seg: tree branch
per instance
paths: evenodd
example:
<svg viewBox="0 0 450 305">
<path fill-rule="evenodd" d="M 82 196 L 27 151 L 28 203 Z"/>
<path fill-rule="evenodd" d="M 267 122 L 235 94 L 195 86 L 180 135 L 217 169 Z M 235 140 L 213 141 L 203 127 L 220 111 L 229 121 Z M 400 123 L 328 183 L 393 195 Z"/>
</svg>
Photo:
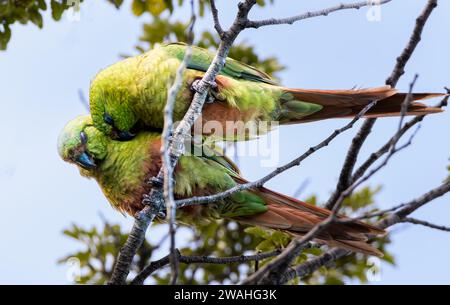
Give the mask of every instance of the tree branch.
<svg viewBox="0 0 450 305">
<path fill-rule="evenodd" d="M 413 224 L 420 225 L 434 229 L 440 230 L 443 231 L 450 232 L 450 227 L 443 226 L 434 224 L 429 222 L 413 218 L 407 217 L 400 221 L 404 223 L 409 223 Z"/>
<path fill-rule="evenodd" d="M 284 274 L 293 260 L 299 255 L 303 249 L 305 244 L 313 239 L 331 224 L 336 221 L 336 216 L 342 204 L 343 200 L 349 196 L 358 186 L 368 179 L 387 164 L 392 155 L 399 151 L 403 148 L 410 144 L 411 140 L 405 145 L 397 149 L 396 144 L 400 138 L 399 136 L 395 136 L 391 146 L 390 152 L 382 164 L 372 171 L 367 175 L 354 183 L 341 193 L 338 199 L 333 207 L 332 212 L 326 219 L 315 226 L 305 235 L 299 239 L 294 239 L 284 251 L 277 258 L 243 281 L 243 284 L 280 284 Z M 416 76 L 410 86 L 410 90 L 404 102 L 405 107 L 402 107 L 402 111 L 400 121 L 401 125 L 407 110 L 407 105 L 409 105 L 412 99 L 412 89 L 418 76 Z"/>
<path fill-rule="evenodd" d="M 273 24 L 291 23 L 304 19 L 319 16 L 325 16 L 329 13 L 339 10 L 363 7 L 371 2 L 365 2 L 343 5 L 319 11 L 283 19 L 274 19 L 258 21 L 248 21 L 248 14 L 257 0 L 246 0 L 238 4 L 238 13 L 231 27 L 226 32 L 221 28 L 215 3 L 211 1 L 212 11 L 215 27 L 221 38 L 218 50 L 210 66 L 198 84 L 190 107 L 181 122 L 176 129 L 168 147 L 169 154 L 169 160 L 172 165 L 172 170 L 176 166 L 178 159 L 185 151 L 184 140 L 189 134 L 193 124 L 200 115 L 204 102 L 216 76 L 223 67 L 230 48 L 236 38 L 243 29 L 250 27 L 258 27 Z M 170 169 L 163 180 L 164 175 L 159 175 L 152 180 L 153 185 L 151 193 L 142 200 L 146 205 L 143 210 L 136 215 L 136 219 L 129 237 L 118 257 L 111 279 L 109 284 L 124 284 L 128 275 L 133 257 L 144 240 L 146 230 L 155 217 L 164 215 L 165 207 L 165 202 L 162 190 L 165 183 L 167 203 L 173 202 L 170 198 L 170 173 Z M 376 102 L 369 105 L 348 124 L 342 128 L 337 130 L 325 140 L 316 146 L 309 149 L 305 154 L 276 170 L 270 174 L 257 181 L 237 186 L 222 193 L 210 196 L 200 197 L 176 201 L 176 207 L 212 202 L 224 198 L 242 190 L 261 186 L 266 182 L 282 172 L 294 166 L 298 165 L 306 158 L 317 150 L 328 145 L 334 138 L 347 129 L 352 128 L 354 123 L 364 115 Z M 435 5 L 430 9 L 424 11 L 422 19 L 418 18 L 413 37 L 404 52 L 405 55 L 398 60 L 396 67 L 388 80 L 395 85 L 406 63 L 413 52 L 420 38 L 420 34 L 427 19 L 437 2 L 429 0 L 428 5 Z M 314 228 L 300 240 L 296 240 L 292 248 L 301 251 L 302 247 L 328 225 L 335 220 L 335 215 L 342 201 L 340 196 L 333 208 L 332 215 Z M 360 131 L 362 140 L 356 154 L 357 155 L 375 120 L 370 118 L 364 124 Z M 382 166 L 355 182 L 352 186 L 356 187 L 383 166 Z M 292 260 L 292 256 L 289 261 L 279 262 L 285 272 Z M 171 212 L 176 210 L 168 207 L 169 215 L 176 216 Z M 404 147 L 393 149 L 394 153 Z M 282 255 L 290 256 L 286 250 Z M 384 0 L 381 5 L 391 0 Z M 354 188 L 347 193 L 342 193 L 349 195 Z M 391 157 L 389 153 L 386 162 Z M 171 248 L 175 250 L 173 242 Z M 167 151 L 167 147 L 163 148 Z"/>
<path fill-rule="evenodd" d="M 151 182 L 155 188 L 159 188 L 160 194 L 152 193 L 144 198 L 143 202 L 149 201 L 152 204 L 147 205 L 139 212 L 135 216 L 135 222 L 128 238 L 124 246 L 120 251 L 115 265 L 113 271 L 112 276 L 108 283 L 113 285 L 124 284 L 129 273 L 133 258 L 145 239 L 145 233 L 148 227 L 156 217 L 163 215 L 165 202 L 167 203 L 167 209 L 169 216 L 169 226 L 172 272 L 172 282 L 175 283 L 178 275 L 178 268 L 177 257 L 175 254 L 175 234 L 176 230 L 174 225 L 176 208 L 173 192 L 173 172 L 176 162 L 171 153 L 170 136 L 173 129 L 173 110 L 176 97 L 182 85 L 182 75 L 185 70 L 191 55 L 191 48 L 188 47 L 185 55 L 180 65 L 177 70 L 173 85 L 169 88 L 167 102 L 164 111 L 164 128 L 162 134 L 162 145 L 161 150 L 162 166 L 157 176 L 152 179 Z M 193 35 L 193 29 L 195 22 L 195 16 L 193 4 L 193 0 L 191 0 L 191 21 L 188 29 L 189 39 L 192 43 Z M 163 187 L 164 193 L 161 195 L 161 187 Z"/>
<path fill-rule="evenodd" d="M 190 264 L 224 264 L 241 263 L 253 261 L 259 261 L 268 258 L 276 256 L 282 251 L 276 250 L 268 252 L 258 253 L 259 254 L 245 256 L 245 255 L 226 257 L 197 256 L 184 256 L 176 249 L 177 260 L 181 263 Z M 158 260 L 153 262 L 152 262 L 145 268 L 135 277 L 131 283 L 133 285 L 142 285 L 147 278 L 154 272 L 159 269 L 169 264 L 170 254 Z"/>
<path fill-rule="evenodd" d="M 185 152 L 184 141 L 189 134 L 193 124 L 200 115 L 208 93 L 217 75 L 224 65 L 230 48 L 236 38 L 241 31 L 245 29 L 245 25 L 248 19 L 248 14 L 252 7 L 256 4 L 256 0 L 246 0 L 238 4 L 238 12 L 234 22 L 228 30 L 222 36 L 217 53 L 208 69 L 196 87 L 196 92 L 189 108 L 182 120 L 175 130 L 174 134 L 169 147 L 169 154 L 172 167 L 175 168 L 179 158 Z M 165 205 L 162 188 L 163 184 L 163 171 L 160 171 L 158 175 L 151 180 L 153 186 L 149 195 L 145 196 L 143 202 L 146 206 L 135 217 L 135 222 L 130 236 L 124 246 L 121 250 L 109 284 L 125 284 L 133 258 L 144 240 L 146 230 L 155 217 L 164 215 Z"/>
<path fill-rule="evenodd" d="M 290 24 L 290 25 L 298 21 L 310 18 L 323 16 L 327 16 L 331 13 L 338 11 L 352 9 L 359 9 L 363 7 L 373 5 L 372 1 L 364 1 L 355 3 L 347 4 L 342 4 L 332 7 L 312 12 L 309 12 L 294 16 L 290 17 L 277 19 L 275 18 L 257 21 L 250 21 L 247 23 L 247 27 L 254 28 L 258 28 L 264 26 L 275 25 Z M 392 1 L 390 0 L 380 0 L 379 5 L 385 4 Z"/>
<path fill-rule="evenodd" d="M 214 27 L 221 38 L 223 37 L 224 31 L 220 23 L 218 12 L 215 2 L 215 0 L 210 0 L 211 10 L 213 18 L 214 26 Z"/>
<path fill-rule="evenodd" d="M 447 193 L 450 192 L 450 181 L 447 182 L 417 198 L 401 205 L 397 206 L 397 211 L 393 213 L 385 219 L 378 222 L 376 226 L 382 229 L 385 229 L 398 223 L 403 222 L 407 216 L 422 206 Z M 309 275 L 317 270 L 321 267 L 326 265 L 351 253 L 347 250 L 334 248 L 321 255 L 295 267 L 284 274 L 279 282 L 284 283 L 297 277 L 302 278 Z M 360 219 L 359 217 L 354 219 Z"/>
<path fill-rule="evenodd" d="M 373 127 L 376 122 L 376 118 L 368 118 L 364 123 L 357 134 L 354 138 L 346 156 L 344 164 L 342 168 L 336 189 L 325 205 L 327 209 L 332 209 L 339 197 L 339 194 L 349 186 L 352 182 L 356 180 L 352 175 L 353 170 L 356 163 L 361 148 L 371 132 Z M 404 68 L 411 57 L 421 39 L 421 35 L 425 25 L 433 10 L 437 5 L 437 0 L 429 0 L 421 14 L 416 20 L 416 24 L 407 44 L 398 58 L 395 66 L 391 74 L 386 80 L 386 85 L 390 85 L 392 88 L 396 86 L 400 78 L 404 73 Z M 358 175 L 362 176 L 361 171 Z"/>
<path fill-rule="evenodd" d="M 175 250 L 176 246 L 175 241 L 176 230 L 175 226 L 176 214 L 176 206 L 174 196 L 174 185 L 173 178 L 174 166 L 176 162 L 170 154 L 170 138 L 173 131 L 173 114 L 176 98 L 183 85 L 183 74 L 185 71 L 192 54 L 192 50 L 191 46 L 193 39 L 193 30 L 195 22 L 195 15 L 194 11 L 193 0 L 191 0 L 191 9 L 192 13 L 191 21 L 188 32 L 189 32 L 189 44 L 186 50 L 183 60 L 177 70 L 173 85 L 169 88 L 167 102 L 164 111 L 164 126 L 162 134 L 162 145 L 161 149 L 162 167 L 159 173 L 163 172 L 164 192 L 164 200 L 167 209 L 170 239 L 170 260 L 172 272 L 171 284 L 176 284 L 178 276 L 178 262 Z"/>
<path fill-rule="evenodd" d="M 397 59 L 396 65 L 391 74 L 386 81 L 386 84 L 395 87 L 397 83 L 401 76 L 405 73 L 404 68 L 414 52 L 417 46 L 421 40 L 421 36 L 424 29 L 426 23 L 432 12 L 438 5 L 437 0 L 429 0 L 425 7 L 420 16 L 416 20 L 416 24 L 412 34 L 407 45 L 401 54 Z"/>
<path fill-rule="evenodd" d="M 372 153 L 367 160 L 363 162 L 361 166 L 355 171 L 352 177 L 352 181 L 359 179 L 370 167 L 374 163 L 382 157 L 388 151 L 393 140 L 391 137 L 380 149 Z M 401 137 L 412 127 L 421 122 L 422 122 L 426 115 L 420 115 L 422 116 L 417 116 L 412 119 L 403 126 L 399 133 Z M 445 96 L 438 105 L 434 106 L 437 108 L 441 108 L 447 106 L 449 96 Z M 448 90 L 447 93 L 450 93 Z"/>
</svg>

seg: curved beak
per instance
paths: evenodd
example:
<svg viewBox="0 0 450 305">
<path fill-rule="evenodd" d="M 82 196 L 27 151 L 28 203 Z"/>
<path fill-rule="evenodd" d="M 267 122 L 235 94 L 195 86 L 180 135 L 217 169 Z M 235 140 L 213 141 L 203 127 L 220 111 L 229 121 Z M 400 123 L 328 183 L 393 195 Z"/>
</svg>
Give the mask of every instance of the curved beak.
<svg viewBox="0 0 450 305">
<path fill-rule="evenodd" d="M 122 141 L 128 141 L 132 139 L 137 135 L 127 131 L 119 131 L 117 134 L 117 140 Z"/>
<path fill-rule="evenodd" d="M 89 153 L 85 152 L 84 152 L 76 159 L 76 163 L 85 169 L 92 169 L 96 168 L 96 165 L 92 157 Z"/>
</svg>

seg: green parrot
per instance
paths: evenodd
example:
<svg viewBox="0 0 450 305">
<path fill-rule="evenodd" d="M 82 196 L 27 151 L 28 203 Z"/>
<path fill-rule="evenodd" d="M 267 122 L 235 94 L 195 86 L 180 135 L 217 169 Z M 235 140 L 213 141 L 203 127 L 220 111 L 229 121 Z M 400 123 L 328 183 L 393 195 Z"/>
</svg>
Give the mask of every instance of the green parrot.
<svg viewBox="0 0 450 305">
<path fill-rule="evenodd" d="M 294 124 L 331 118 L 352 117 L 361 111 L 366 105 L 374 100 L 378 100 L 378 104 L 369 111 L 367 116 L 376 117 L 398 115 L 405 95 L 388 86 L 356 90 L 315 90 L 291 89 L 280 86 L 265 73 L 238 61 L 227 58 L 225 65 L 217 77 L 215 86 L 210 92 L 206 104 L 203 109 L 200 126 L 195 132 L 220 139 L 233 140 L 246 139 L 271 130 L 271 124 L 261 124 L 261 122 L 277 122 L 281 124 Z M 163 45 L 146 53 L 125 59 L 99 72 L 90 84 L 90 110 L 94 124 L 99 130 L 115 139 L 130 140 L 139 129 L 163 129 L 163 110 L 166 103 L 168 87 L 173 83 L 177 69 L 184 57 L 187 46 L 181 43 L 173 43 Z M 192 47 L 192 54 L 183 77 L 183 85 L 177 96 L 174 111 L 174 120 L 178 121 L 182 119 L 190 104 L 196 87 L 196 81 L 203 77 L 214 56 L 213 52 L 197 47 Z M 440 108 L 434 108 L 418 103 L 411 103 L 408 114 L 417 115 L 440 112 Z M 442 95 L 423 93 L 414 95 L 414 101 Z M 240 121 L 244 124 L 231 124 Z"/>
<path fill-rule="evenodd" d="M 58 142 L 58 151 L 63 160 L 77 165 L 82 175 L 96 180 L 104 194 L 113 207 L 124 213 L 134 215 L 143 208 L 142 199 L 151 189 L 151 185 L 146 182 L 160 171 L 161 163 L 160 151 L 161 139 L 159 134 L 148 131 L 141 131 L 130 141 L 118 141 L 110 138 L 96 128 L 90 116 L 80 116 L 68 123 L 60 134 Z M 242 191 L 222 200 L 207 205 L 180 207 L 177 212 L 177 222 L 192 225 L 200 222 L 223 218 L 231 219 L 248 224 L 286 232 L 296 236 L 302 236 L 318 223 L 322 221 L 330 214 L 329 210 L 314 206 L 261 187 Z M 207 147 L 202 147 L 201 154 L 193 154 L 180 157 L 179 162 L 174 172 L 175 187 L 174 194 L 177 199 L 214 194 L 247 182 L 240 174 L 238 168 L 227 158 L 216 153 Z M 333 224 L 318 236 L 317 241 L 333 246 L 373 255 L 381 255 L 381 252 L 366 243 L 368 236 L 384 234 L 383 230 L 361 222 Z"/>
</svg>

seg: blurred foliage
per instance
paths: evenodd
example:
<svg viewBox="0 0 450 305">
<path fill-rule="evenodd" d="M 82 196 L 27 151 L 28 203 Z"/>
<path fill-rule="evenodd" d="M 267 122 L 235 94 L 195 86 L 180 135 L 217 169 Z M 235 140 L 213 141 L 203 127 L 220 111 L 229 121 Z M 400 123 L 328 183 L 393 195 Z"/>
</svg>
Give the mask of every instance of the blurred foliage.
<svg viewBox="0 0 450 305">
<path fill-rule="evenodd" d="M 105 284 L 111 275 L 113 265 L 121 247 L 129 236 L 122 232 L 119 225 L 114 225 L 105 221 L 102 229 L 93 228 L 84 230 L 75 224 L 63 232 L 65 236 L 72 238 L 79 242 L 84 246 L 82 250 L 70 254 L 59 260 L 59 264 L 73 264 L 74 258 L 80 269 L 75 274 L 75 283 L 82 284 Z M 254 250 L 257 244 L 261 242 L 259 238 L 243 233 L 243 226 L 235 222 L 223 220 L 206 224 L 199 225 L 195 228 L 186 228 L 189 232 L 190 238 L 180 250 L 183 255 L 211 255 L 220 257 L 241 255 L 245 252 Z M 237 283 L 246 273 L 242 273 L 242 267 L 247 268 L 245 264 L 220 265 L 208 264 L 199 265 L 195 264 L 181 264 L 179 282 L 187 284 L 228 283 Z M 152 260 L 155 253 L 163 244 L 169 241 L 164 236 L 158 244 L 152 245 L 147 241 L 139 250 L 133 262 L 131 274 L 135 275 L 143 269 Z M 163 268 L 151 276 L 150 283 L 161 284 L 168 284 L 170 279 L 169 268 Z M 160 226 L 160 223 L 153 226 Z"/>
<path fill-rule="evenodd" d="M 11 37 L 11 25 L 17 23 L 26 24 L 30 22 L 41 28 L 43 27 L 43 13 L 50 6 L 52 18 L 57 21 L 60 20 L 64 11 L 73 6 L 75 9 L 79 9 L 78 4 L 84 0 L 59 0 L 61 1 L 53 0 L 49 1 L 43 0 L 7 0 L 5 1 L 0 1 L 0 50 L 6 50 L 9 41 Z"/>
<path fill-rule="evenodd" d="M 176 41 L 183 42 L 188 42 L 188 23 L 175 20 L 171 20 L 170 15 L 173 11 L 175 7 L 166 5 L 157 10 L 147 11 L 153 17 L 150 22 L 143 24 L 143 33 L 139 39 L 140 43 L 135 48 L 140 52 L 144 52 L 163 42 L 172 42 Z M 276 73 L 285 69 L 285 67 L 279 63 L 277 59 L 273 57 L 269 57 L 264 59 L 260 58 L 256 53 L 253 47 L 244 42 L 239 44 L 235 44 L 230 50 L 229 57 L 239 60 L 256 67 L 264 71 L 270 75 L 276 77 Z M 200 47 L 213 50 L 217 48 L 220 41 L 218 36 L 215 31 L 206 30 L 196 34 L 197 38 L 195 44 Z M 132 9 L 137 16 L 142 15 L 146 10 L 142 11 L 145 7 L 143 3 L 155 2 L 155 0 L 134 0 L 133 3 L 139 2 L 139 10 Z M 198 7 L 198 16 L 204 16 L 205 7 L 209 9 L 209 1 L 200 1 Z M 259 5 L 263 6 L 267 3 L 264 1 L 258 1 Z M 182 6 L 185 1 L 181 0 L 177 3 Z M 168 2 L 166 1 L 156 0 L 156 2 Z"/>
<path fill-rule="evenodd" d="M 128 235 L 122 232 L 119 225 L 113 225 L 105 221 L 101 231 L 95 227 L 88 229 L 84 229 L 74 224 L 69 228 L 63 231 L 64 235 L 82 243 L 86 249 L 68 255 L 60 260 L 58 264 L 72 262 L 75 258 L 79 268 L 79 272 L 76 276 L 75 281 L 80 284 L 106 284 L 112 273 L 112 267 L 119 251 L 122 245 L 126 242 Z M 131 272 L 139 272 L 144 268 L 151 258 L 154 252 L 159 247 L 150 245 L 146 240 L 143 245 L 139 250 L 134 260 L 132 267 Z"/>
<path fill-rule="evenodd" d="M 185 229 L 190 237 L 179 250 L 184 255 L 205 255 L 223 257 L 269 251 L 286 247 L 291 240 L 291 236 L 280 231 L 268 230 L 258 227 L 251 227 L 240 224 L 234 221 L 222 220 Z M 60 260 L 60 263 L 71 262 L 75 257 L 79 262 L 81 270 L 77 283 L 103 284 L 110 277 L 114 260 L 127 237 L 121 230 L 119 226 L 105 222 L 101 230 L 94 228 L 86 230 L 74 225 L 63 233 L 83 244 L 84 249 L 69 255 Z M 375 276 L 379 265 L 365 255 L 356 254 L 338 260 L 331 266 L 323 267 L 318 271 L 301 281 L 297 280 L 292 281 L 293 284 L 343 284 L 350 280 L 364 283 L 368 282 L 368 275 Z M 179 284 L 236 284 L 255 269 L 253 261 L 248 263 L 224 265 L 210 264 L 180 264 Z M 349 215 L 355 212 L 375 212 L 377 209 L 373 199 L 379 189 L 363 188 L 345 201 L 342 212 Z M 147 242 L 139 252 L 133 264 L 132 271 L 134 275 L 155 259 L 154 254 L 168 239 L 163 237 L 161 242 L 154 245 Z M 384 257 L 380 259 L 390 264 L 394 264 L 394 258 L 385 248 L 391 242 L 388 236 L 375 239 L 373 245 L 384 253 Z M 147 283 L 168 284 L 170 279 L 169 268 L 165 267 L 159 270 L 149 277 Z M 313 257 L 320 255 L 329 248 L 325 246 L 306 249 L 297 259 L 294 264 L 300 264 Z M 305 200 L 313 204 L 317 204 L 317 197 L 311 197 Z M 260 262 L 260 267 L 271 260 L 266 259 Z"/>
</svg>

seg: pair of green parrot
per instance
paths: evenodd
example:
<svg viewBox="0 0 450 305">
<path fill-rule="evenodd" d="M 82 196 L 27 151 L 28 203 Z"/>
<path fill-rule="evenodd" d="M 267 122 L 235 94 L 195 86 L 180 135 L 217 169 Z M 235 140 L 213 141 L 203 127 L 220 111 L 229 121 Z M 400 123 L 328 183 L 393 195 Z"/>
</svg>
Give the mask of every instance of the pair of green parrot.
<svg viewBox="0 0 450 305">
<path fill-rule="evenodd" d="M 167 98 L 167 90 L 175 78 L 176 71 L 184 57 L 187 46 L 178 42 L 161 46 L 141 55 L 123 60 L 101 71 L 90 84 L 90 115 L 76 117 L 65 126 L 58 139 L 58 151 L 63 160 L 77 165 L 82 175 L 96 180 L 110 203 L 120 211 L 133 215 L 143 208 L 142 198 L 152 187 L 147 181 L 158 174 L 161 164 L 160 152 L 161 144 L 161 130 L 164 124 L 163 111 Z M 266 121 L 293 124 L 332 118 L 353 117 L 372 101 L 377 100 L 378 104 L 368 112 L 366 116 L 378 117 L 398 115 L 405 95 L 388 86 L 358 90 L 313 90 L 291 89 L 280 86 L 265 73 L 228 57 L 226 63 L 216 79 L 216 84 L 209 94 L 208 101 L 202 112 L 201 123 L 206 124 L 211 121 L 217 121 L 225 126 L 227 122 L 257 123 Z M 330 215 L 330 211 L 260 187 L 239 192 L 213 204 L 180 208 L 176 216 L 180 222 L 193 223 L 208 219 L 229 218 L 245 223 L 287 232 L 296 236 L 301 236 Z M 215 194 L 247 181 L 240 176 L 239 169 L 227 158 L 204 145 L 201 155 L 186 155 L 181 157 L 175 169 L 175 195 L 177 199 Z M 332 224 L 318 236 L 317 240 L 332 246 L 373 255 L 381 255 L 381 252 L 366 243 L 368 236 L 383 234 L 383 230 L 361 222 Z M 174 120 L 181 120 L 188 108 L 195 92 L 195 82 L 201 79 L 213 59 L 213 54 L 204 49 L 195 47 L 183 77 L 183 85 L 176 99 L 174 111 Z M 218 137 L 227 140 L 239 140 L 248 138 L 248 134 L 241 130 L 224 129 L 220 134 L 202 132 L 205 136 Z M 408 110 L 408 114 L 420 115 L 442 111 L 413 101 Z M 415 101 L 442 95 L 425 93 L 412 95 Z"/>
</svg>

